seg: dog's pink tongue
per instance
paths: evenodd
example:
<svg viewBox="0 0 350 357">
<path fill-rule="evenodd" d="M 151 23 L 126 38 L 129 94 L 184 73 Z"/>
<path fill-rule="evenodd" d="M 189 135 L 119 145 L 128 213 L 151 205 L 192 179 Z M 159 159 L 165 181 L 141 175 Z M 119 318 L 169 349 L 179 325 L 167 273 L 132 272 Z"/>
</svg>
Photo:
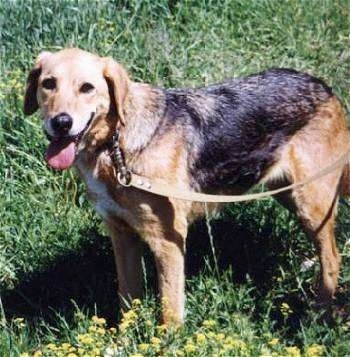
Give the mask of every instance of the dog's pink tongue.
<svg viewBox="0 0 350 357">
<path fill-rule="evenodd" d="M 57 140 L 53 140 L 49 145 L 45 155 L 45 159 L 52 168 L 57 169 L 63 170 L 69 168 L 73 164 L 75 157 L 75 143 L 73 138 L 64 138 Z"/>
</svg>

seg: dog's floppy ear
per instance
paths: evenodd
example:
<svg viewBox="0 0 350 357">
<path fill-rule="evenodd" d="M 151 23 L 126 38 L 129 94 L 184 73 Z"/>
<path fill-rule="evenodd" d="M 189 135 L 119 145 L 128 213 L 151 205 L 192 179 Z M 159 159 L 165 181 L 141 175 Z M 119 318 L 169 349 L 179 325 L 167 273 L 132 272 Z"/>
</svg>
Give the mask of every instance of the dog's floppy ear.
<svg viewBox="0 0 350 357">
<path fill-rule="evenodd" d="M 120 121 L 123 126 L 125 122 L 124 109 L 125 100 L 128 94 L 129 84 L 130 80 L 126 71 L 119 63 L 110 58 L 105 58 L 104 76 L 107 82 L 111 98 L 111 109 L 116 111 L 118 115 Z"/>
<path fill-rule="evenodd" d="M 37 95 L 38 79 L 40 75 L 43 60 L 50 56 L 51 52 L 44 52 L 40 53 L 36 60 L 36 63 L 34 67 L 30 72 L 27 78 L 27 82 L 25 94 L 24 99 L 24 114 L 29 115 L 33 114 L 39 107 L 37 99 Z"/>
</svg>

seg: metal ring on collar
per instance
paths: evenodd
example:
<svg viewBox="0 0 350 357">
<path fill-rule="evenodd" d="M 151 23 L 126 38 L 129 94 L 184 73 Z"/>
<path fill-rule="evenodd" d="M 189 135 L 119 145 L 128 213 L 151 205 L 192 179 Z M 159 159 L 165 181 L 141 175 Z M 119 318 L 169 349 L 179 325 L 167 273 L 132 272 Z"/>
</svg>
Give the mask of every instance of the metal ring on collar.
<svg viewBox="0 0 350 357">
<path fill-rule="evenodd" d="M 127 170 L 125 174 L 123 174 L 120 172 L 117 173 L 117 179 L 120 184 L 125 187 L 130 187 L 131 185 L 131 183 L 132 175 L 130 170 Z"/>
</svg>

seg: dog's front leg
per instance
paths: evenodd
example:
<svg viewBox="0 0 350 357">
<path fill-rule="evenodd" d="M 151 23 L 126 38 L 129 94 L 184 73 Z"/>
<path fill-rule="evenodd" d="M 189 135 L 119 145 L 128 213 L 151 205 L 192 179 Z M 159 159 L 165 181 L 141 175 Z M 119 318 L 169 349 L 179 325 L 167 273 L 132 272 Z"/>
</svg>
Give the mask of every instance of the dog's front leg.
<svg viewBox="0 0 350 357">
<path fill-rule="evenodd" d="M 118 292 L 122 310 L 127 310 L 130 305 L 130 301 L 136 298 L 140 298 L 142 294 L 142 267 L 141 265 L 142 249 L 141 243 L 139 238 L 131 228 L 125 223 L 121 221 L 116 222 L 108 222 L 107 227 L 111 237 L 117 270 L 118 282 Z"/>
<path fill-rule="evenodd" d="M 184 315 L 184 307 L 185 297 L 184 286 L 185 276 L 184 265 L 185 243 L 187 232 L 187 220 L 184 218 L 180 221 L 184 224 L 179 224 L 179 220 L 175 219 L 170 226 L 168 221 L 162 221 L 148 225 L 146 241 L 154 255 L 157 271 L 159 292 L 162 303 L 162 322 L 166 324 L 180 325 L 183 321 Z"/>
<path fill-rule="evenodd" d="M 166 324 L 181 324 L 184 317 L 184 302 L 185 298 L 184 289 L 184 252 L 182 239 L 174 232 L 172 236 L 162 237 L 152 248 L 154 254 L 158 277 L 158 282 L 159 292 L 162 303 L 162 322 Z"/>
</svg>

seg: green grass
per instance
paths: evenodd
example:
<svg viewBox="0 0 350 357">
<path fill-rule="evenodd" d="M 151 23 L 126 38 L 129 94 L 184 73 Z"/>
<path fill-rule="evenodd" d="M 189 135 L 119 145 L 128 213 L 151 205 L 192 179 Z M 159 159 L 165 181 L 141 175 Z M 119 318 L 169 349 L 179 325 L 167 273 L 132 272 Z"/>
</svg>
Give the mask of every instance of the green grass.
<svg viewBox="0 0 350 357">
<path fill-rule="evenodd" d="M 324 79 L 340 97 L 348 113 L 350 109 L 350 0 L 295 1 L 242 1 L 172 1 L 17 1 L 0 1 L 0 290 L 4 314 L 0 334 L 0 356 L 16 356 L 24 352 L 32 354 L 48 343 L 81 345 L 77 336 L 87 332 L 94 314 L 105 317 L 110 328 L 118 323 L 115 272 L 110 244 L 100 223 L 86 199 L 83 186 L 76 178 L 74 172 L 55 173 L 46 168 L 42 157 L 46 144 L 42 134 L 39 115 L 25 118 L 22 111 L 25 78 L 39 51 L 74 46 L 115 58 L 125 65 L 134 79 L 168 87 L 181 86 L 199 86 L 219 81 L 225 78 L 253 73 L 268 67 L 291 67 L 311 73 Z M 213 257 L 205 222 L 199 222 L 192 228 L 188 243 L 186 323 L 183 329 L 162 334 L 156 329 L 158 309 L 154 291 L 154 270 L 150 256 L 145 257 L 146 299 L 141 308 L 137 322 L 123 333 L 109 332 L 95 340 L 103 344 L 102 348 L 120 343 L 120 355 L 129 355 L 139 350 L 139 344 L 157 336 L 161 336 L 161 347 L 154 346 L 142 353 L 149 356 L 162 353 L 169 356 L 184 353 L 195 355 L 217 355 L 225 344 L 216 334 L 221 333 L 237 342 L 235 348 L 224 350 L 223 355 L 286 355 L 285 346 L 296 346 L 306 353 L 309 346 L 316 344 L 324 346 L 324 354 L 332 356 L 350 355 L 349 295 L 350 291 L 350 206 L 345 201 L 341 202 L 337 231 L 337 238 L 344 263 L 336 307 L 344 313 L 328 322 L 320 318 L 321 314 L 312 307 L 314 277 L 319 267 L 317 263 L 304 273 L 299 268 L 305 258 L 315 258 L 315 252 L 292 216 L 272 200 L 231 206 L 218 218 L 211 221 L 218 267 Z M 203 320 L 213 319 L 216 324 L 208 330 L 202 326 Z M 203 333 L 207 340 L 200 342 L 195 333 Z M 277 344 L 269 343 L 274 337 L 279 339 Z M 192 343 L 197 350 L 190 353 Z M 25 317 L 23 323 L 15 317 Z"/>
</svg>

